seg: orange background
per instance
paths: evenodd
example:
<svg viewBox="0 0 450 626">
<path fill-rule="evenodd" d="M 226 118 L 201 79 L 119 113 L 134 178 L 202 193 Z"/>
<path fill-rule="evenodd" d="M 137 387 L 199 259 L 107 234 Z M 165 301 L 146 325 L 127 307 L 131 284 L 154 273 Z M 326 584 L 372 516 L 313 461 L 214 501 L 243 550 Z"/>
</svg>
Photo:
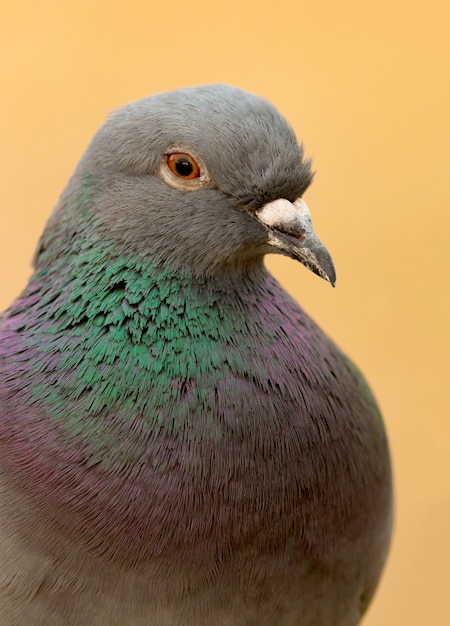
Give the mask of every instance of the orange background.
<svg viewBox="0 0 450 626">
<path fill-rule="evenodd" d="M 289 118 L 319 170 L 313 186 L 306 195 L 317 231 L 334 256 L 338 277 L 336 291 L 291 260 L 270 257 L 267 264 L 291 292 L 357 362 L 368 377 L 382 406 L 392 445 L 397 489 L 396 534 L 387 570 L 364 626 L 416 626 L 450 624 L 450 553 L 449 286 L 450 70 L 450 5 L 447 0 L 380 0 L 366 3 L 355 0 L 278 1 L 172 2 L 41 0 L 37 2 L 2 3 L 0 25 L 1 116 L 0 308 L 5 308 L 24 286 L 35 244 L 52 207 L 94 131 L 113 107 L 154 92 L 207 81 L 226 81 L 268 97 Z"/>
</svg>

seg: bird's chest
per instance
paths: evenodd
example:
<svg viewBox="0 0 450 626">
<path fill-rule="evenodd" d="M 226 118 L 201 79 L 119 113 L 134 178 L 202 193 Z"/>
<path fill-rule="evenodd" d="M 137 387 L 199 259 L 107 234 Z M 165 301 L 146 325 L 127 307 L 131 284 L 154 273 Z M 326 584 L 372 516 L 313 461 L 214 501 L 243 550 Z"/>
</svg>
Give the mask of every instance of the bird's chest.
<svg viewBox="0 0 450 626">
<path fill-rule="evenodd" d="M 184 564 L 209 564 L 220 561 L 250 545 L 264 553 L 301 538 L 302 550 L 307 550 L 338 527 L 347 529 L 364 524 L 365 515 L 354 515 L 359 505 L 366 512 L 367 486 L 376 481 L 376 471 L 366 461 L 374 420 L 357 394 L 355 379 L 337 351 L 316 326 L 298 309 L 285 316 L 282 305 L 263 298 L 258 307 L 241 305 L 240 314 L 215 294 L 200 306 L 198 297 L 193 306 L 172 287 L 164 293 L 160 284 L 157 298 L 148 296 L 137 300 L 113 293 L 105 306 L 93 308 L 89 318 L 64 315 L 63 320 L 35 338 L 28 336 L 26 358 L 39 362 L 39 375 L 32 377 L 27 391 L 49 433 L 46 444 L 30 441 L 42 463 L 50 468 L 39 494 L 54 503 L 63 531 L 78 536 L 80 527 L 85 541 L 109 556 L 135 562 L 153 558 Z"/>
<path fill-rule="evenodd" d="M 177 352 L 169 343 L 164 347 L 161 368 L 158 360 L 140 358 L 139 364 L 128 364 L 100 373 L 104 383 L 103 400 L 97 396 L 96 432 L 85 441 L 84 456 L 93 461 L 98 499 L 93 501 L 90 486 L 86 491 L 83 514 L 91 519 L 100 504 L 102 508 L 101 531 L 109 551 L 134 559 L 156 557 L 185 564 L 204 565 L 223 560 L 251 545 L 263 552 L 277 550 L 302 536 L 301 549 L 307 552 L 318 542 L 324 545 L 324 537 L 354 526 L 357 533 L 366 517 L 354 513 L 367 497 L 362 484 L 373 481 L 373 470 L 362 460 L 368 452 L 366 437 L 355 437 L 353 430 L 357 409 L 326 384 L 327 377 L 322 370 L 322 385 L 311 367 L 305 373 L 300 364 L 288 360 L 294 355 L 273 338 L 250 345 L 237 336 L 235 342 L 199 341 L 194 337 L 178 336 L 172 340 L 179 346 L 184 341 L 184 350 Z M 108 409 L 101 409 L 115 389 L 127 390 Z M 81 480 L 87 484 L 88 472 Z"/>
</svg>

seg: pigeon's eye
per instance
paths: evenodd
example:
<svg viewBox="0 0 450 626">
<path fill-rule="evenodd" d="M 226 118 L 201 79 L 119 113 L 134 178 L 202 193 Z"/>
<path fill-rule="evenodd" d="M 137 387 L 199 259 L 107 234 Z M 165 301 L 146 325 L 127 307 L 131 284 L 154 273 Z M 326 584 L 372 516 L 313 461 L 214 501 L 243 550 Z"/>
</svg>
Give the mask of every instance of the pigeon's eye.
<svg viewBox="0 0 450 626">
<path fill-rule="evenodd" d="M 193 192 L 203 187 L 212 185 L 212 181 L 204 164 L 200 158 L 186 146 L 180 145 L 172 145 L 164 152 L 160 163 L 159 174 L 164 181 L 173 188 L 188 192 Z"/>
<path fill-rule="evenodd" d="M 171 172 L 178 177 L 185 180 L 190 180 L 198 178 L 200 175 L 200 168 L 194 158 L 187 153 L 175 152 L 176 153 L 169 154 L 167 158 L 167 164 Z"/>
</svg>

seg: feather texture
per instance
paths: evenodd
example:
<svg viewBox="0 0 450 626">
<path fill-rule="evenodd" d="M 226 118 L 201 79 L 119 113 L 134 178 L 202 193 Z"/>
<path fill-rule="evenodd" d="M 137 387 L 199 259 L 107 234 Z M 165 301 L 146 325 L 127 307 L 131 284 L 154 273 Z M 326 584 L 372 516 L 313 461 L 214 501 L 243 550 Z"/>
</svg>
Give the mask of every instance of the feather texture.
<svg viewBox="0 0 450 626">
<path fill-rule="evenodd" d="M 0 618 L 4 626 L 37 624 L 180 625 L 254 625 L 356 626 L 373 593 L 385 559 L 390 534 L 391 504 L 390 469 L 385 432 L 377 406 L 360 372 L 265 270 L 261 254 L 255 254 L 229 262 L 229 248 L 220 258 L 220 272 L 194 269 L 191 262 L 182 263 L 186 248 L 177 242 L 178 256 L 174 256 L 170 229 L 161 250 L 151 246 L 125 251 L 125 240 L 106 230 L 99 210 L 111 188 L 102 177 L 81 167 L 73 178 L 45 232 L 36 257 L 36 270 L 24 292 L 3 315 L 0 326 L 0 470 L 2 492 L 0 554 Z M 195 202 L 200 215 L 206 215 L 210 205 L 199 198 Z M 163 205 L 169 220 L 181 220 L 180 213 Z M 198 226 L 183 221 L 193 240 Z M 115 204 L 130 212 L 120 193 Z"/>
</svg>

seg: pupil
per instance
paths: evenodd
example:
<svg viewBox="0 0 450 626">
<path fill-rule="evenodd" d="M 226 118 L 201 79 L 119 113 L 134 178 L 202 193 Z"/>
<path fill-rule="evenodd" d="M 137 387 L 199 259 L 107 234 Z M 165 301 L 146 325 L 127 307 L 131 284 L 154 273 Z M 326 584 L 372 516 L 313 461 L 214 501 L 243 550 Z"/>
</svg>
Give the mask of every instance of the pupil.
<svg viewBox="0 0 450 626">
<path fill-rule="evenodd" d="M 193 167 L 189 160 L 183 157 L 180 157 L 176 162 L 175 167 L 177 172 L 182 176 L 189 176 L 193 171 Z"/>
</svg>

